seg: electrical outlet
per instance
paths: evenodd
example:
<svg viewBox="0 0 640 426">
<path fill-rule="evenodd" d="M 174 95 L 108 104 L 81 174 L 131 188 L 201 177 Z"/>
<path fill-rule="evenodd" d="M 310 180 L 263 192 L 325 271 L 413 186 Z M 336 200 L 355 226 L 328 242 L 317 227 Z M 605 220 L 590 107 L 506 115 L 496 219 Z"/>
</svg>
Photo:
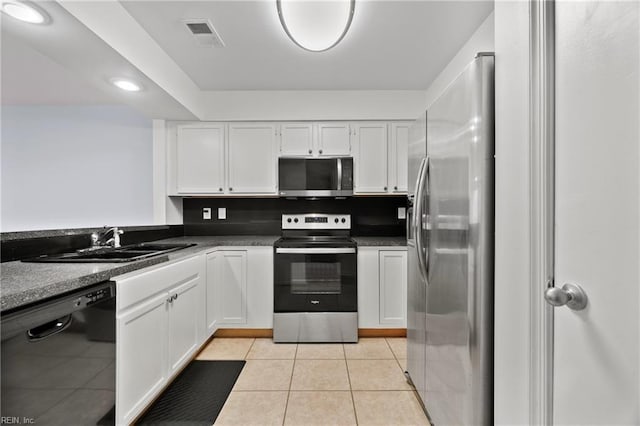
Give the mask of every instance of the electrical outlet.
<svg viewBox="0 0 640 426">
<path fill-rule="evenodd" d="M 226 208 L 218 208 L 218 219 L 221 220 L 226 220 L 227 218 L 226 212 Z"/>
<path fill-rule="evenodd" d="M 203 208 L 203 219 L 206 220 L 210 220 L 212 219 L 211 212 L 211 208 Z"/>
<path fill-rule="evenodd" d="M 398 219 L 406 219 L 406 208 L 404 207 L 398 207 L 397 215 Z"/>
</svg>

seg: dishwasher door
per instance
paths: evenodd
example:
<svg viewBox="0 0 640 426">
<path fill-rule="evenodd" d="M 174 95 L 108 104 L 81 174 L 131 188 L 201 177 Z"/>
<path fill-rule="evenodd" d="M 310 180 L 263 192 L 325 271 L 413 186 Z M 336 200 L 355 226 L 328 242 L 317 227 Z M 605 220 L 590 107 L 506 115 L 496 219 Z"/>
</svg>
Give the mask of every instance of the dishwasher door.
<svg viewBox="0 0 640 426">
<path fill-rule="evenodd" d="M 16 424 L 69 425 L 100 425 L 115 424 L 115 283 L 107 282 L 2 316 L 1 369 L 1 417 Z"/>
</svg>

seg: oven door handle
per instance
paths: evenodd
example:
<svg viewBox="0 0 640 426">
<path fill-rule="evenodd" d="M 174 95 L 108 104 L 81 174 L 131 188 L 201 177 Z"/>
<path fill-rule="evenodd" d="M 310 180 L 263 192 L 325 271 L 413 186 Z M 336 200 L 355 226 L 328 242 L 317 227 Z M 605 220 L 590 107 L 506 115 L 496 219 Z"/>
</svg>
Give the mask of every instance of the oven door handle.
<svg viewBox="0 0 640 426">
<path fill-rule="evenodd" d="M 356 248 L 276 248 L 276 254 L 356 254 Z"/>
</svg>

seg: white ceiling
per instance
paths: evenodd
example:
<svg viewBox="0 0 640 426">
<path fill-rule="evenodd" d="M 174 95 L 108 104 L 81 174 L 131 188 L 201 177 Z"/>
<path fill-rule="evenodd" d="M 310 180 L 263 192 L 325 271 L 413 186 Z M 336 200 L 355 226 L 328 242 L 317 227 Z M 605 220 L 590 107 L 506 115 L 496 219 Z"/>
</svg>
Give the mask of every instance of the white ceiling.
<svg viewBox="0 0 640 426">
<path fill-rule="evenodd" d="M 422 94 L 491 12 L 493 0 L 441 1 L 357 0 L 352 28 L 340 44 L 327 52 L 315 53 L 302 50 L 287 37 L 278 19 L 274 0 L 143 1 L 113 0 L 48 0 L 37 2 L 52 18 L 49 25 L 26 24 L 1 14 L 1 104 L 127 104 L 151 117 L 180 120 L 201 119 L 273 119 L 271 105 L 284 107 L 273 114 L 293 119 L 312 112 L 298 113 L 300 104 L 321 105 L 324 119 L 343 117 L 331 103 L 353 100 L 347 109 L 350 118 L 369 115 L 406 118 L 422 107 Z M 222 49 L 199 47 L 181 21 L 192 18 L 208 18 L 213 24 L 226 44 Z M 139 93 L 123 93 L 108 83 L 110 77 L 130 77 L 142 83 L 146 90 Z M 385 99 L 404 99 L 405 110 L 385 106 Z M 358 113 L 368 95 L 375 103 L 370 112 Z M 238 114 L 257 103 L 264 106 L 250 114 Z M 230 116 L 224 112 L 234 108 L 236 112 Z"/>
<path fill-rule="evenodd" d="M 235 1 L 131 1 L 121 2 L 129 13 L 193 81 L 202 90 L 405 90 L 426 89 L 433 80 L 493 9 L 493 1 L 396 1 L 358 1 L 351 29 L 339 45 L 326 52 L 318 53 L 305 51 L 291 42 L 283 30 L 277 16 L 275 1 Z M 182 19 L 206 18 L 211 21 L 227 46 L 219 49 L 198 46 L 185 27 Z"/>
<path fill-rule="evenodd" d="M 115 94 L 97 87 L 79 77 L 73 72 L 33 48 L 22 39 L 11 33 L 3 32 L 1 40 L 2 61 L 1 74 L 1 88 L 2 104 L 9 105 L 18 105 L 41 104 L 51 105 L 60 104 L 71 105 L 78 104 L 114 104 L 119 103 Z"/>
</svg>

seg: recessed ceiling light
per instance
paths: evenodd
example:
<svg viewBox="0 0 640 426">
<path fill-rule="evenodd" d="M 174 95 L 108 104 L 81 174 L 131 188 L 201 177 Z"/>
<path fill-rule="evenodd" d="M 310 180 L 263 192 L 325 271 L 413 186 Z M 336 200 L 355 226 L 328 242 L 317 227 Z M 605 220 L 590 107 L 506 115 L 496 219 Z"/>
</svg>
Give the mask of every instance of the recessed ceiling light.
<svg viewBox="0 0 640 426">
<path fill-rule="evenodd" d="M 122 90 L 132 92 L 137 92 L 142 90 L 142 86 L 140 84 L 127 79 L 121 78 L 115 78 L 110 80 L 112 84 L 121 89 Z"/>
<path fill-rule="evenodd" d="M 277 9 L 281 24 L 286 33 L 294 43 L 306 50 L 317 52 L 325 51 L 335 46 L 343 39 L 350 27 L 355 12 L 355 0 L 334 0 L 330 1 L 314 0 L 276 0 Z"/>
<path fill-rule="evenodd" d="M 45 14 L 32 5 L 25 2 L 10 0 L 2 0 L 2 12 L 16 19 L 29 23 L 38 24 L 42 24 L 46 22 L 47 18 Z"/>
</svg>

